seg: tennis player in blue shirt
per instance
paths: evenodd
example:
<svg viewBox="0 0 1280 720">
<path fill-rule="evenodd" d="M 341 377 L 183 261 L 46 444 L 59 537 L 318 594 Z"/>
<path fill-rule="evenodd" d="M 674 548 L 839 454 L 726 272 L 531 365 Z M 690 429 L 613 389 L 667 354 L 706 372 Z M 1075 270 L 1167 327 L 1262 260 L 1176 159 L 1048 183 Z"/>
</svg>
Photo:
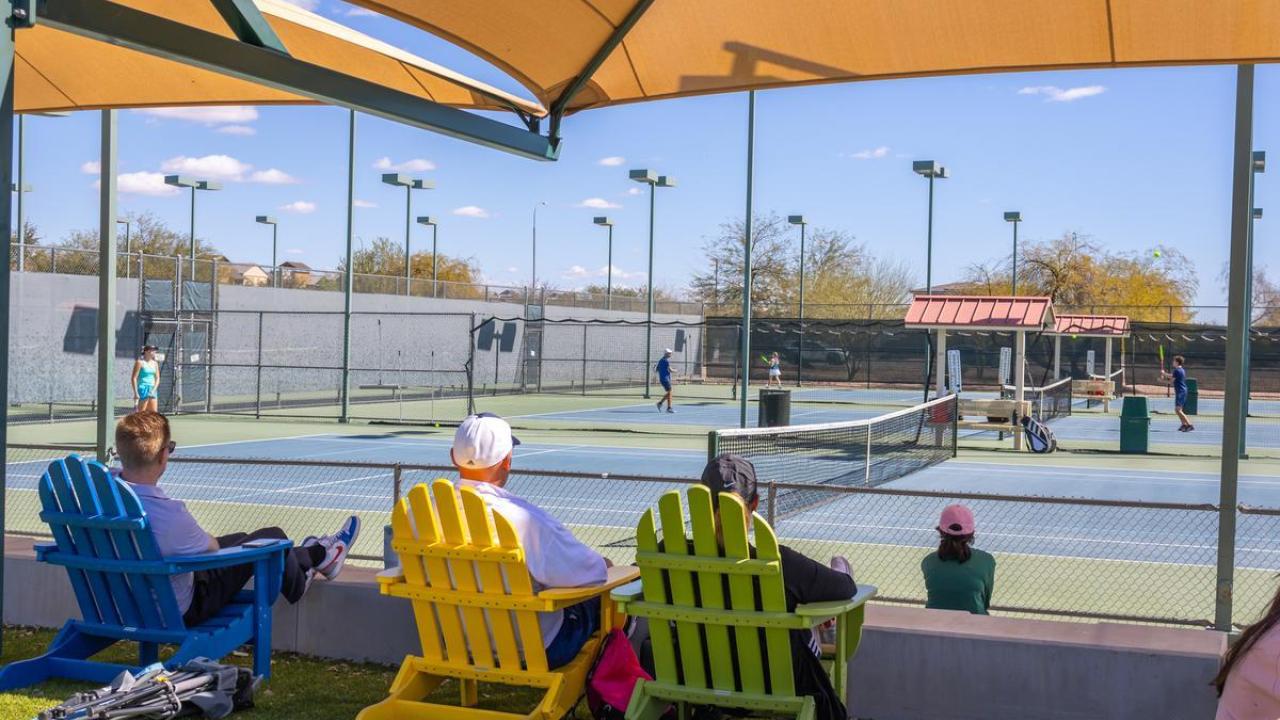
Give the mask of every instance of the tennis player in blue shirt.
<svg viewBox="0 0 1280 720">
<path fill-rule="evenodd" d="M 657 408 L 660 413 L 664 402 L 667 404 L 666 413 L 674 413 L 672 406 L 672 372 L 670 364 L 670 359 L 673 353 L 672 349 L 665 349 L 663 357 L 659 360 L 655 368 L 658 379 L 665 391 L 664 395 L 657 403 Z"/>
<path fill-rule="evenodd" d="M 1172 358 L 1173 370 L 1167 373 L 1162 371 L 1162 378 L 1172 382 L 1175 399 L 1175 411 L 1181 422 L 1180 432 L 1187 432 L 1195 430 L 1184 410 L 1188 394 L 1184 356 L 1177 355 Z"/>
</svg>

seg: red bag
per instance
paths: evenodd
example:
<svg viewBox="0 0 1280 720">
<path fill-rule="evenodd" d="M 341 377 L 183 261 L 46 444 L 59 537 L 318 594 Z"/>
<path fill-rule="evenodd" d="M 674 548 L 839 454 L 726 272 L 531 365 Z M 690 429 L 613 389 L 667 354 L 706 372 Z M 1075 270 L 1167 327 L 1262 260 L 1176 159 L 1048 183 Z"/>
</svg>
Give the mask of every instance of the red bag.
<svg viewBox="0 0 1280 720">
<path fill-rule="evenodd" d="M 588 676 L 586 686 L 587 703 L 593 718 L 600 720 L 622 720 L 638 679 L 653 680 L 643 668 L 629 640 L 621 629 L 613 629 L 604 640 L 599 657 Z"/>
</svg>

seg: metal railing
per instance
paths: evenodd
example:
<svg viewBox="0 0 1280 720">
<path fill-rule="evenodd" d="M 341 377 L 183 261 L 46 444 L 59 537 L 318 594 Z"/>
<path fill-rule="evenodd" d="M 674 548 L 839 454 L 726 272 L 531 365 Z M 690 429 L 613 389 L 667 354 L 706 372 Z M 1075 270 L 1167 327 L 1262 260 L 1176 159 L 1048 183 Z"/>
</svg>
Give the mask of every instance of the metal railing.
<svg viewBox="0 0 1280 720">
<path fill-rule="evenodd" d="M 761 510 L 788 546 L 820 560 L 839 554 L 849 558 L 857 579 L 880 587 L 878 601 L 920 605 L 927 599 L 919 562 L 936 547 L 938 536 L 932 525 L 941 507 L 963 501 L 978 517 L 978 544 L 998 560 L 992 608 L 996 613 L 1209 627 L 1214 616 L 1218 509 L 1210 504 L 1143 502 L 769 482 L 764 486 Z M 217 534 L 275 524 L 294 537 L 332 531 L 348 513 L 361 515 L 365 527 L 351 557 L 374 564 L 383 558 L 381 527 L 387 523 L 393 502 L 415 484 L 458 477 L 451 466 L 388 462 L 382 463 L 186 455 L 180 447 L 162 481 L 169 495 L 185 501 L 208 531 Z M 695 481 L 684 478 L 513 469 L 507 488 L 548 510 L 573 530 L 578 538 L 619 564 L 634 561 L 636 522 L 664 492 L 681 489 Z M 1280 509 L 1239 506 L 1234 603 L 1237 625 L 1255 621 L 1274 594 L 1280 562 L 1273 540 L 1280 535 Z M 49 460 L 70 452 L 93 453 L 90 447 L 72 445 L 11 445 L 8 449 L 9 500 L 6 533 L 46 537 L 48 531 L 39 519 L 36 482 Z M 826 493 L 827 498 L 809 509 L 785 515 L 775 512 L 778 493 L 797 490 Z"/>
</svg>

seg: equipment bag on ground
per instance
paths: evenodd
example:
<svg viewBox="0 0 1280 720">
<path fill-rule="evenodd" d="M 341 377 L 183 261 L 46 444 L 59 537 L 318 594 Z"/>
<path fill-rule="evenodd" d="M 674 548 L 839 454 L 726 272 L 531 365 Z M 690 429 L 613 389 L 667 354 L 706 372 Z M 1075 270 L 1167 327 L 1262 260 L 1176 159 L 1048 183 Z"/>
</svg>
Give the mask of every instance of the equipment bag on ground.
<svg viewBox="0 0 1280 720">
<path fill-rule="evenodd" d="M 1050 453 L 1057 449 L 1056 439 L 1051 429 L 1044 423 L 1031 417 L 1027 416 L 1020 419 L 1030 451 L 1034 453 Z"/>
<path fill-rule="evenodd" d="M 117 718 L 131 718 L 137 720 L 165 720 L 182 717 L 223 718 L 235 711 L 254 707 L 253 695 L 258 683 L 248 668 L 218 664 L 204 658 L 197 658 L 176 670 L 168 670 L 158 663 L 133 674 L 125 671 L 108 687 L 72 695 L 66 702 L 39 713 L 38 720 L 113 720 Z"/>
</svg>

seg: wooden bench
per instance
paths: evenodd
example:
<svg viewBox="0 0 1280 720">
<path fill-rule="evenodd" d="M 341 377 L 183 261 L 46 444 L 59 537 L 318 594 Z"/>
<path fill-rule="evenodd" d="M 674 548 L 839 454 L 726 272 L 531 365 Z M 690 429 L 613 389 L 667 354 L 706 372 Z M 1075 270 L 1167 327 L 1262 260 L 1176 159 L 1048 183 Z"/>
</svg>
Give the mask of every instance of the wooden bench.
<svg viewBox="0 0 1280 720">
<path fill-rule="evenodd" d="M 958 428 L 1014 433 L 1020 429 L 1016 423 L 1016 419 L 1030 414 L 1030 401 L 1023 400 L 1020 407 L 1015 400 L 997 399 L 972 399 L 960 398 L 959 403 L 959 414 L 960 418 L 957 422 Z M 963 418 L 975 416 L 982 419 L 967 420 Z"/>
</svg>

